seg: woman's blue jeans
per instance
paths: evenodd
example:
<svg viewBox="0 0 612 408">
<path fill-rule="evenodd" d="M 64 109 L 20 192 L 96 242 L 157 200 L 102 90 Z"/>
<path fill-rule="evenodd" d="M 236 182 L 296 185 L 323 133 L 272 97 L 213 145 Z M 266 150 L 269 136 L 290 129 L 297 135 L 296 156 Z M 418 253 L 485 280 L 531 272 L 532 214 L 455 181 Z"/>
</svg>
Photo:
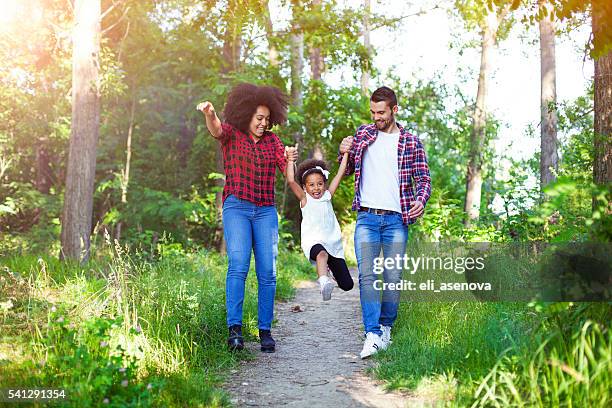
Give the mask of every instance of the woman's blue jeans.
<svg viewBox="0 0 612 408">
<path fill-rule="evenodd" d="M 258 282 L 258 329 L 270 330 L 273 319 L 274 300 L 276 285 L 276 260 L 278 253 L 278 218 L 275 206 L 259 206 L 230 194 L 225 200 L 223 207 L 223 225 L 228 257 L 228 270 L 226 280 L 226 294 L 227 326 L 242 325 L 243 305 L 245 290 L 245 284 L 250 265 L 251 253 L 254 252 L 256 274 Z"/>
<path fill-rule="evenodd" d="M 379 335 L 383 334 L 379 325 L 392 326 L 396 319 L 399 304 L 400 292 L 395 290 L 377 290 L 373 282 L 381 279 L 387 283 L 398 283 L 401 279 L 402 267 L 385 268 L 381 275 L 374 273 L 375 265 L 375 259 L 380 257 L 381 249 L 383 258 L 390 258 L 395 261 L 396 257 L 403 258 L 405 253 L 408 236 L 408 227 L 402 223 L 402 216 L 398 213 L 386 215 L 379 215 L 359 211 L 357 218 L 354 240 L 355 250 L 359 272 L 360 297 L 364 327 L 366 333 L 371 332 Z"/>
</svg>

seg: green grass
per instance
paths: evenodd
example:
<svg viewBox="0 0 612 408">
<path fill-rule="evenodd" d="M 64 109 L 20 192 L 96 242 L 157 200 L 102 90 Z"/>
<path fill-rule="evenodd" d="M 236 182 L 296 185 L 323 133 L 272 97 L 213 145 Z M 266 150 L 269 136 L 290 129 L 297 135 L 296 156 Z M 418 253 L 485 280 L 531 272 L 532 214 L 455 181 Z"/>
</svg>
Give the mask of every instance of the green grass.
<svg viewBox="0 0 612 408">
<path fill-rule="evenodd" d="M 377 357 L 377 363 L 373 370 L 376 376 L 386 381 L 388 388 L 408 390 L 435 405 L 444 406 L 548 407 L 553 406 L 582 407 L 610 407 L 612 379 L 612 345 L 609 328 L 609 323 L 612 317 L 612 305 L 604 303 L 575 305 L 566 303 L 530 306 L 524 303 L 487 303 L 460 302 L 456 303 L 402 303 L 394 332 L 392 347 Z"/>
<path fill-rule="evenodd" d="M 120 246 L 100 252 L 93 261 L 82 267 L 60 262 L 50 257 L 20 256 L 0 258 L 0 383 L 4 386 L 59 386 L 68 388 L 72 398 L 67 405 L 99 406 L 106 397 L 109 406 L 228 406 L 230 398 L 219 389 L 225 374 L 241 359 L 250 358 L 248 352 L 233 354 L 226 350 L 225 299 L 226 259 L 217 253 L 208 251 L 188 252 L 174 250 L 153 261 L 144 256 L 131 257 Z M 294 293 L 293 282 L 298 279 L 308 279 L 312 274 L 311 267 L 302 255 L 281 250 L 278 261 L 277 299 L 289 299 Z M 254 340 L 256 333 L 257 300 L 255 272 L 250 270 L 244 306 L 244 330 L 247 340 Z"/>
<path fill-rule="evenodd" d="M 499 354 L 523 339 L 528 328 L 522 315 L 525 306 L 513 304 L 480 303 L 474 302 L 440 303 L 415 303 L 401 303 L 393 335 L 393 346 L 378 359 L 380 363 L 375 370 L 377 376 L 387 381 L 390 388 L 417 390 L 427 396 L 446 399 L 454 398 L 458 382 L 470 381 L 486 374 L 487 368 L 494 364 Z M 443 391 L 441 395 L 430 395 L 432 387 Z"/>
</svg>

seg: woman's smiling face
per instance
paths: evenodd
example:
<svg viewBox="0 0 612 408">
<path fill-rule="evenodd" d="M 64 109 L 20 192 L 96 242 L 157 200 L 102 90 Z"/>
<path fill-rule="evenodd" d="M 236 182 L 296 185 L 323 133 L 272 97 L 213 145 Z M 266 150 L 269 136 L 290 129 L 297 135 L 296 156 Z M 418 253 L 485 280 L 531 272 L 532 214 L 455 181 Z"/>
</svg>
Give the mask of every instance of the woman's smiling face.
<svg viewBox="0 0 612 408">
<path fill-rule="evenodd" d="M 304 188 L 307 193 L 314 198 L 318 199 L 321 198 L 325 190 L 325 180 L 322 174 L 318 173 L 313 173 L 306 176 L 304 183 Z"/>
<path fill-rule="evenodd" d="M 251 134 L 254 138 L 258 139 L 262 137 L 264 133 L 264 131 L 268 129 L 270 122 L 270 111 L 268 107 L 260 104 L 257 108 L 250 122 L 249 126 L 249 130 Z"/>
</svg>

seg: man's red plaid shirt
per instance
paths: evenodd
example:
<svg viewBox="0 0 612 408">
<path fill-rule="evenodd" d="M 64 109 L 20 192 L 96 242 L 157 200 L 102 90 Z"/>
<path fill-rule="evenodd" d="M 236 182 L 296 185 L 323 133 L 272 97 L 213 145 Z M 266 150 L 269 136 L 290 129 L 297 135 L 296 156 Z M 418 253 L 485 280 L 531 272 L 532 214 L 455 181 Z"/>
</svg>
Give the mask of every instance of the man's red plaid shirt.
<svg viewBox="0 0 612 408">
<path fill-rule="evenodd" d="M 400 200 L 403 223 L 407 225 L 412 224 L 417 220 L 408 215 L 411 204 L 415 201 L 419 201 L 425 206 L 431 194 L 431 178 L 424 148 L 419 138 L 406 130 L 398 123 L 400 131 L 398 146 L 398 163 L 400 191 Z M 377 139 L 378 131 L 375 124 L 361 125 L 355 134 L 352 146 L 349 152 L 349 159 L 345 175 L 355 174 L 355 194 L 351 210 L 358 211 L 360 207 L 360 180 L 362 169 L 362 161 L 365 151 Z M 338 161 L 341 161 L 342 155 L 338 153 Z"/>
</svg>

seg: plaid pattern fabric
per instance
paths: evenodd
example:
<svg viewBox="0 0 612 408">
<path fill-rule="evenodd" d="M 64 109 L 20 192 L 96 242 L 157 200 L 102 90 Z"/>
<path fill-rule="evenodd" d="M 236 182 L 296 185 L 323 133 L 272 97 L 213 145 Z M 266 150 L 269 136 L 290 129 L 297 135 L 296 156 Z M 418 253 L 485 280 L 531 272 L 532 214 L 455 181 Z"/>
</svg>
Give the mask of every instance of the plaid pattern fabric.
<svg viewBox="0 0 612 408">
<path fill-rule="evenodd" d="M 398 146 L 398 159 L 400 190 L 400 200 L 403 223 L 407 225 L 415 223 L 416 219 L 411 219 L 408 215 L 411 203 L 418 199 L 425 207 L 431 193 L 431 180 L 425 152 L 422 144 L 418 137 L 409 133 L 401 125 L 397 124 L 400 130 L 400 134 Z M 355 195 L 352 206 L 352 210 L 357 211 L 360 207 L 360 180 L 363 155 L 368 146 L 374 142 L 379 134 L 375 124 L 361 125 L 355 134 L 352 147 L 349 152 L 349 158 L 345 175 L 355 174 Z M 338 161 L 341 161 L 342 155 L 338 154 Z M 413 185 L 416 184 L 416 192 Z"/>
<path fill-rule="evenodd" d="M 256 143 L 246 134 L 227 123 L 222 123 L 222 133 L 219 139 L 222 149 L 225 174 L 225 183 L 222 197 L 223 201 L 231 194 L 239 198 L 253 203 L 259 206 L 269 206 L 275 204 L 275 165 L 282 172 L 286 170 L 287 161 L 284 155 L 284 146 L 280 140 L 274 133 L 266 131 L 261 139 Z"/>
</svg>

